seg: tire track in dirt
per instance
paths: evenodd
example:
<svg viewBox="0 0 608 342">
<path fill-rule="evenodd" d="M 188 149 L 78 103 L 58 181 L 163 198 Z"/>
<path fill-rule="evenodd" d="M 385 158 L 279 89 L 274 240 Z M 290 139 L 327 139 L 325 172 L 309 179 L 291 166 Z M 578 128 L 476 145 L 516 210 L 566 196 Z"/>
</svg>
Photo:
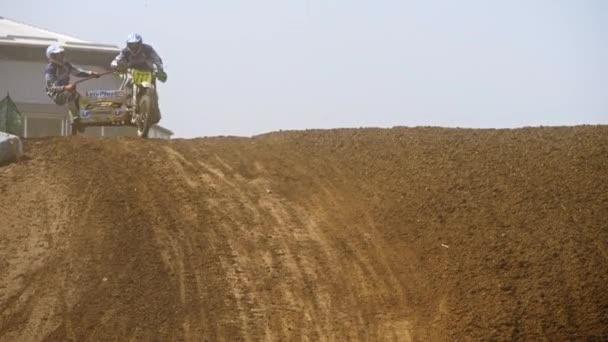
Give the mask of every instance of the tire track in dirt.
<svg viewBox="0 0 608 342">
<path fill-rule="evenodd" d="M 267 183 L 260 178 L 250 181 L 237 174 L 228 178 L 220 168 L 231 172 L 232 168 L 216 155 L 215 161 L 219 163 L 217 167 L 198 161 L 199 169 L 194 171 L 200 173 L 197 175 L 206 185 L 211 186 L 229 200 L 219 201 L 215 199 L 208 204 L 213 211 L 222 212 L 237 213 L 241 212 L 247 214 L 243 221 L 256 223 L 261 221 L 261 216 L 272 217 L 276 226 L 291 228 L 295 226 L 291 217 L 281 205 L 279 201 L 272 200 L 272 196 L 267 196 L 265 200 L 256 201 L 257 194 L 266 193 L 269 189 Z M 251 311 L 255 313 L 258 318 L 267 319 L 266 309 L 271 303 L 259 303 L 252 295 L 255 290 L 249 278 L 255 274 L 248 275 L 245 269 L 250 269 L 255 266 L 249 265 L 251 247 L 241 246 L 226 235 L 221 235 L 226 244 L 217 250 L 228 252 L 220 256 L 220 262 L 231 289 L 231 296 L 236 300 L 237 314 L 240 320 L 239 324 L 245 341 L 250 339 L 250 329 L 255 327 L 257 323 L 248 319 L 247 312 Z M 283 245 L 274 246 L 276 253 L 266 254 L 266 267 L 273 268 L 273 259 L 279 258 L 291 278 L 302 281 L 302 271 L 296 264 L 294 256 L 287 246 Z M 296 296 L 287 289 L 281 290 L 288 299 L 289 307 L 285 308 L 291 310 L 302 306 L 301 301 L 297 301 Z M 244 228 L 243 224 L 233 216 L 231 220 L 222 220 L 223 224 L 219 226 L 221 232 L 227 231 L 235 226 Z M 268 328 L 258 334 L 255 339 L 269 339 L 273 337 L 267 334 L 274 329 Z M 184 175 L 185 183 L 191 187 L 195 175 Z M 169 151 L 173 155 L 179 155 L 178 159 L 184 162 L 185 158 L 175 151 Z M 260 171 L 262 166 L 258 163 L 255 167 Z M 286 334 L 285 327 L 277 327 Z"/>
<path fill-rule="evenodd" d="M 329 319 L 338 313 L 331 311 L 330 293 L 316 285 L 319 279 L 332 273 L 330 265 L 338 262 L 338 257 L 326 240 L 313 217 L 319 216 L 318 205 L 327 206 L 321 197 L 313 200 L 315 204 L 313 216 L 308 210 L 273 193 L 273 186 L 267 178 L 268 172 L 260 161 L 252 160 L 250 168 L 258 174 L 248 179 L 233 170 L 238 169 L 216 155 L 206 163 L 194 158 L 187 160 L 184 155 L 195 156 L 195 152 L 186 150 L 181 153 L 173 149 L 165 148 L 168 156 L 183 179 L 183 189 L 194 188 L 202 184 L 213 189 L 215 195 L 208 200 L 208 206 L 214 213 L 227 213 L 220 219 L 219 234 L 225 244 L 215 250 L 228 252 L 220 257 L 220 263 L 230 287 L 231 295 L 235 300 L 237 311 L 233 317 L 240 317 L 239 327 L 244 339 L 273 339 L 272 331 L 277 331 L 279 339 L 293 338 L 289 330 L 300 330 L 312 340 L 319 340 L 326 336 L 335 336 L 338 326 Z M 275 278 L 275 274 L 282 274 L 290 281 L 281 284 L 274 291 L 272 297 L 252 296 L 256 291 L 256 285 L 250 280 L 265 269 Z M 252 245 L 248 246 L 224 233 L 235 228 L 269 243 L 268 250 L 260 254 L 259 247 Z M 255 328 L 260 320 L 279 321 L 279 325 L 268 326 L 263 332 Z M 361 281 L 368 280 L 374 271 L 363 261 L 359 262 L 369 271 L 360 273 Z M 297 314 L 299 319 L 285 320 L 286 315 L 271 317 L 272 311 Z M 264 261 L 264 269 L 249 263 L 255 259 Z M 324 184 L 316 183 L 312 185 L 327 193 Z M 252 232 L 267 231 L 266 227 L 272 229 L 265 234 L 256 234 Z M 248 312 L 253 312 L 255 320 L 246 317 Z M 344 282 L 353 281 L 352 277 Z"/>
</svg>

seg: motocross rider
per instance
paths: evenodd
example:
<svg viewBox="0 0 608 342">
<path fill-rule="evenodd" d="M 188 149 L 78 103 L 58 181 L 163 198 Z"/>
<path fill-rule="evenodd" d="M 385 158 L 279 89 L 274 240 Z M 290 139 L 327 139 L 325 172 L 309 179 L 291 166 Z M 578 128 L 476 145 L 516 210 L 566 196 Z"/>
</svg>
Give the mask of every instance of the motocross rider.
<svg viewBox="0 0 608 342">
<path fill-rule="evenodd" d="M 147 44 L 143 44 L 142 36 L 136 33 L 131 33 L 126 40 L 127 45 L 121 51 L 112 62 L 110 67 L 114 70 L 123 70 L 128 68 L 132 68 L 140 70 L 151 71 L 155 73 L 158 80 L 164 83 L 167 79 L 167 74 L 165 73 L 162 60 L 152 47 Z M 156 124 L 160 119 L 160 108 L 156 108 L 158 114 Z M 158 105 L 158 98 L 156 102 Z"/>
<path fill-rule="evenodd" d="M 46 84 L 46 91 L 48 96 L 58 105 L 63 105 L 67 104 L 71 115 L 72 122 L 76 123 L 80 120 L 78 103 L 79 97 L 74 85 L 70 83 L 70 75 L 78 77 L 99 77 L 99 74 L 93 71 L 84 70 L 74 66 L 65 59 L 65 50 L 60 44 L 51 44 L 46 51 L 46 57 L 49 62 L 45 68 L 44 73 Z"/>
</svg>

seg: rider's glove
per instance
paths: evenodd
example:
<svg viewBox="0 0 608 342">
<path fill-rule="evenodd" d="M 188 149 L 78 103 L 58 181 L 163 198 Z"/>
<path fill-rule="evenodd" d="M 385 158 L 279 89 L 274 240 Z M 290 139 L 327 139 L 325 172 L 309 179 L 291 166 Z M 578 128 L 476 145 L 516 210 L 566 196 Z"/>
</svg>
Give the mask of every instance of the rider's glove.
<svg viewBox="0 0 608 342">
<path fill-rule="evenodd" d="M 74 91 L 76 89 L 75 85 L 71 84 L 67 84 L 69 85 L 65 85 L 63 88 L 64 91 Z"/>
<path fill-rule="evenodd" d="M 120 72 L 126 70 L 124 63 L 120 63 L 119 65 L 118 61 L 114 60 L 113 62 L 112 60 L 111 66 L 110 64 L 112 70 L 118 72 Z"/>
<path fill-rule="evenodd" d="M 156 72 L 156 76 L 158 80 L 164 83 L 167 79 L 167 74 L 163 70 L 159 70 Z"/>
</svg>

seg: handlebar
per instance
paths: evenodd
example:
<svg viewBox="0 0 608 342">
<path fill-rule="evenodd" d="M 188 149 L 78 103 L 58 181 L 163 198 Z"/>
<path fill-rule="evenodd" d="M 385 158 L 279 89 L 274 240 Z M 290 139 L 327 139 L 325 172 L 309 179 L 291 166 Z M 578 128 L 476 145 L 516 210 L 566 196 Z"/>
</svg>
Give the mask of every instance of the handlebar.
<svg viewBox="0 0 608 342">
<path fill-rule="evenodd" d="M 89 76 L 81 79 L 72 83 L 75 86 L 80 83 L 87 81 L 91 79 L 99 78 L 100 77 L 103 76 L 114 73 L 114 71 L 109 71 L 107 72 L 106 72 L 98 74 L 99 77 L 98 77 Z"/>
<path fill-rule="evenodd" d="M 133 70 L 132 68 L 129 68 L 125 70 L 114 70 L 101 73 L 98 74 L 98 77 L 90 76 L 83 78 L 79 79 L 71 84 L 75 87 L 69 91 L 77 91 L 76 89 L 76 85 L 85 82 L 89 80 L 98 78 L 107 75 L 116 73 L 121 74 L 126 74 Z M 156 71 L 153 71 L 154 74 L 156 74 Z"/>
</svg>

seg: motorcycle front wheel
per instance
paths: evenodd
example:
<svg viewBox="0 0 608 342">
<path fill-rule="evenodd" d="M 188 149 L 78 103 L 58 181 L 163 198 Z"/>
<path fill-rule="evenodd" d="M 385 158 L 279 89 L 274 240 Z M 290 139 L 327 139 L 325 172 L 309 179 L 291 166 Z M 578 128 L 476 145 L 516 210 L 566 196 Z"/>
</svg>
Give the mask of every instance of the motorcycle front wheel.
<svg viewBox="0 0 608 342">
<path fill-rule="evenodd" d="M 151 124 L 154 107 L 154 89 L 145 89 L 138 102 L 138 111 L 139 113 L 138 118 L 136 121 L 138 136 L 142 138 L 147 138 L 148 136 Z"/>
</svg>

